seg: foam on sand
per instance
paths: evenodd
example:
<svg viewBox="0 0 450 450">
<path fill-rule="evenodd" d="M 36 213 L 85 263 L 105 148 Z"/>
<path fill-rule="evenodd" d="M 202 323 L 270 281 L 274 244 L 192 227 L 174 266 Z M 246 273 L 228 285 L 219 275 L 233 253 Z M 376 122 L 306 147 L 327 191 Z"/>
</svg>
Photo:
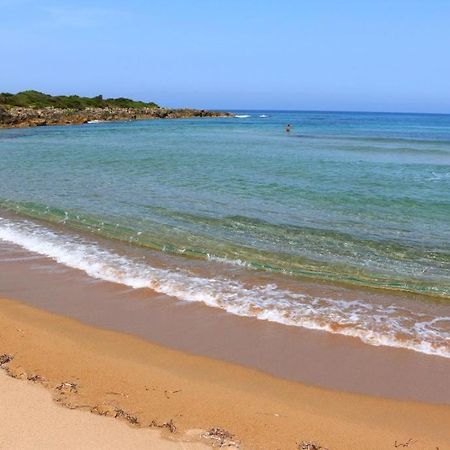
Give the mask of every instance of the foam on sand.
<svg viewBox="0 0 450 450">
<path fill-rule="evenodd" d="M 326 331 L 332 333 L 356 337 L 368 344 L 377 346 L 381 345 L 408 349 L 423 353 L 450 358 L 450 317 L 436 317 L 426 314 L 410 311 L 400 306 L 392 305 L 388 306 L 370 303 L 360 300 L 333 299 L 324 297 L 316 297 L 280 288 L 275 284 L 247 285 L 241 282 L 223 277 L 209 278 L 198 276 L 186 270 L 157 268 L 138 260 L 118 254 L 91 241 L 73 235 L 58 233 L 26 220 L 12 220 L 0 218 L 0 239 L 20 246 L 25 249 L 48 257 L 63 265 L 83 271 L 92 277 L 129 286 L 133 288 L 150 288 L 157 292 L 188 302 L 200 302 L 211 307 L 216 307 L 240 316 L 254 317 L 287 325 Z"/>
</svg>

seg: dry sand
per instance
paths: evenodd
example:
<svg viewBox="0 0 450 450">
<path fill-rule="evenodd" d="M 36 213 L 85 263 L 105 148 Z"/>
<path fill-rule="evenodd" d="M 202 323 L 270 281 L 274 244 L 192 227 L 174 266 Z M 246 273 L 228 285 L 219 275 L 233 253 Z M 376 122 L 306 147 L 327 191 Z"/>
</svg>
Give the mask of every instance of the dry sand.
<svg viewBox="0 0 450 450">
<path fill-rule="evenodd" d="M 391 449 L 404 443 L 411 449 L 446 449 L 450 442 L 450 406 L 391 400 L 330 391 L 276 378 L 254 370 L 215 360 L 168 349 L 128 335 L 87 326 L 73 320 L 43 312 L 10 300 L 0 300 L 0 354 L 10 354 L 15 358 L 3 367 L 10 375 L 23 379 L 32 378 L 49 389 L 57 402 L 70 408 L 118 417 L 125 422 L 139 422 L 135 427 L 160 427 L 167 439 L 186 439 L 189 430 L 219 427 L 231 433 L 244 449 L 296 449 L 301 441 L 314 441 L 331 450 L 344 449 Z M 44 396 L 41 400 L 31 401 L 34 397 L 24 393 L 33 386 L 12 380 L 16 395 L 27 400 L 3 400 L 2 394 L 0 439 L 12 439 L 20 434 L 24 436 L 28 421 L 32 421 L 36 437 L 54 439 L 63 420 L 84 421 L 80 432 L 66 435 L 73 448 L 80 448 L 80 434 L 88 436 L 88 425 L 102 418 L 102 425 L 91 427 L 101 431 L 111 426 L 111 434 L 106 437 L 98 430 L 96 438 L 109 447 L 106 439 L 120 434 L 119 439 L 131 439 L 120 448 L 139 448 L 139 440 L 147 438 L 146 431 L 125 427 L 113 420 L 75 411 L 56 409 L 45 400 L 45 392 L 33 389 L 33 395 Z M 45 405 L 53 411 L 41 426 L 39 413 Z M 9 448 L 26 448 L 27 442 L 10 442 Z M 84 442 L 91 448 L 102 448 L 88 440 Z M 147 448 L 166 448 L 153 443 Z M 7 386 L 2 378 L 1 390 Z M 59 448 L 70 448 L 69 444 Z"/>
<path fill-rule="evenodd" d="M 125 424 L 107 417 L 89 415 L 81 411 L 73 411 L 60 407 L 52 401 L 49 392 L 42 388 L 31 383 L 20 382 L 0 372 L 0 449 L 43 450 L 77 449 L 120 450 L 131 448 L 135 449 L 188 450 L 205 449 L 209 448 L 206 444 L 196 443 L 179 443 L 166 440 L 160 437 L 160 432 L 156 430 L 146 429 L 135 430 Z"/>
</svg>

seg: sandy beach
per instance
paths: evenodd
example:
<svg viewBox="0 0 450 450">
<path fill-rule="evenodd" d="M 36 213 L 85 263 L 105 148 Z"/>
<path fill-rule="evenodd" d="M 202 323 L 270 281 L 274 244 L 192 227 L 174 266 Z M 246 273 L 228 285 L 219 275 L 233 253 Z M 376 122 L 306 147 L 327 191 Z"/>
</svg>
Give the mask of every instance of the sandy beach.
<svg viewBox="0 0 450 450">
<path fill-rule="evenodd" d="M 209 447 L 201 443 L 179 442 L 173 442 L 162 438 L 159 431 L 145 429 L 135 430 L 113 419 L 100 416 L 88 415 L 80 411 L 73 411 L 61 408 L 52 401 L 49 392 L 39 386 L 17 381 L 0 372 L 0 393 L 3 405 L 9 406 L 0 408 L 0 421 L 2 425 L 0 433 L 0 449 L 7 449 L 38 450 L 36 449 L 54 450 L 63 448 L 68 449 L 117 449 L 130 448 L 139 449 L 158 448 L 164 450 L 200 449 Z"/>
<path fill-rule="evenodd" d="M 328 449 L 382 449 L 409 442 L 408 446 L 415 449 L 445 448 L 449 438 L 450 408 L 446 406 L 384 399 L 326 390 L 279 379 L 254 370 L 200 356 L 195 356 L 156 345 L 133 336 L 88 326 L 77 321 L 38 310 L 15 301 L 2 299 L 0 317 L 0 353 L 10 355 L 14 358 L 2 366 L 13 377 L 25 380 L 31 379 L 47 388 L 57 403 L 78 411 L 69 411 L 76 423 L 79 411 L 91 411 L 99 415 L 114 416 L 136 428 L 160 428 L 165 438 L 172 440 L 191 440 L 214 428 L 220 428 L 240 448 L 277 449 L 297 448 L 300 443 L 313 441 Z M 0 442 L 11 442 L 11 431 L 27 421 L 17 408 L 27 408 L 27 402 L 3 402 L 2 416 L 15 417 L 16 423 L 2 428 Z M 115 428 L 113 419 L 101 426 L 111 427 L 125 439 L 146 440 L 138 429 Z M 25 392 L 32 381 L 14 381 L 14 389 Z M 67 415 L 67 411 L 44 402 L 58 418 Z M 218 440 L 201 438 L 207 445 L 218 444 Z M 100 419 L 85 412 L 86 421 Z M 2 391 L 12 381 L 2 379 Z M 30 402 L 31 414 L 36 407 Z M 131 429 L 133 437 L 127 438 Z"/>
<path fill-rule="evenodd" d="M 450 107 L 448 58 L 450 2 L 283 2 L 111 2 L 0 1 L 5 26 L 0 27 L 3 73 L 0 95 L 0 450 L 196 450 L 216 448 L 251 450 L 450 450 Z"/>
</svg>

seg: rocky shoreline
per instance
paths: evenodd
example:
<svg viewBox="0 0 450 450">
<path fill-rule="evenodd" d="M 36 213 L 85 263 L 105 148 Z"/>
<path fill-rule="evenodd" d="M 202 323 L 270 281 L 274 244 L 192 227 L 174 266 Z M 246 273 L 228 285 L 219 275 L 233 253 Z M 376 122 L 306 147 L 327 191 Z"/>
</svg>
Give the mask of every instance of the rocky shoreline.
<svg viewBox="0 0 450 450">
<path fill-rule="evenodd" d="M 19 128 L 40 126 L 80 124 L 88 123 L 92 121 L 122 121 L 127 120 L 173 118 L 220 117 L 232 117 L 233 113 L 192 109 L 176 109 L 162 108 L 158 107 L 154 108 L 147 107 L 141 108 L 104 108 L 66 109 L 50 107 L 38 108 L 0 105 L 0 128 Z"/>
</svg>

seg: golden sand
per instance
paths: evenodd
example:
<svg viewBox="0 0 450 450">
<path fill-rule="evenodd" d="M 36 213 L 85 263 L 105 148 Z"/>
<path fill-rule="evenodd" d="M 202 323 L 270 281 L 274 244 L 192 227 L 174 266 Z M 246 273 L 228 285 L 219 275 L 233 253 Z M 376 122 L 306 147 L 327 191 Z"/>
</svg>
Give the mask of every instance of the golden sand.
<svg viewBox="0 0 450 450">
<path fill-rule="evenodd" d="M 90 411 L 100 415 L 115 416 L 132 427 L 160 429 L 166 439 L 178 441 L 197 439 L 203 433 L 190 430 L 209 430 L 216 427 L 229 433 L 228 439 L 247 449 L 297 449 L 300 443 L 313 441 L 331 450 L 346 449 L 391 449 L 404 444 L 413 449 L 446 449 L 450 441 L 450 406 L 383 399 L 326 390 L 276 378 L 258 371 L 211 359 L 168 349 L 128 335 L 87 326 L 73 320 L 50 314 L 3 298 L 0 302 L 0 354 L 11 354 L 14 360 L 2 366 L 11 376 L 24 379 L 31 379 L 49 389 L 57 403 L 81 411 Z M 22 405 L 1 403 L 2 418 Z M 50 424 L 40 430 L 42 435 L 54 433 Z M 220 440 L 201 438 L 207 445 L 218 444 Z M 54 410 L 56 427 L 58 418 L 67 412 Z M 0 439 L 8 432 L 3 426 L 0 430 Z M 27 419 L 15 414 L 19 423 Z M 86 413 L 85 418 L 95 419 Z"/>
</svg>

